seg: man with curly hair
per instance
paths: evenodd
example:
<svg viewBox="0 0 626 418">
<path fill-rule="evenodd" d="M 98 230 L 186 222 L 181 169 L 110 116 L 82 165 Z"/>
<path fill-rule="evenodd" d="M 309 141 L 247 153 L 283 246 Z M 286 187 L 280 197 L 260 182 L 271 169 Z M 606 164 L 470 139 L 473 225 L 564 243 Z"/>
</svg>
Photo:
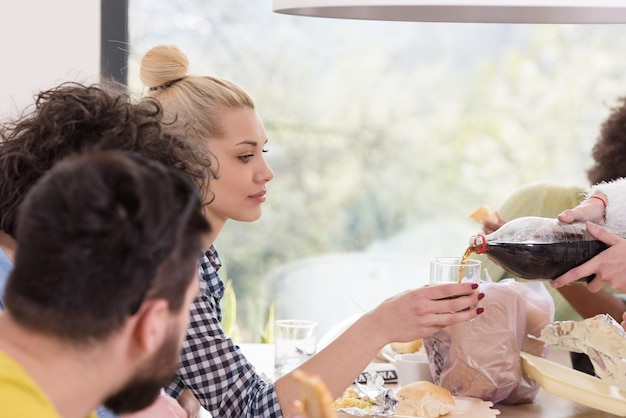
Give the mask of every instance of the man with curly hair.
<svg viewBox="0 0 626 418">
<path fill-rule="evenodd" d="M 76 83 L 65 83 L 37 95 L 33 110 L 16 120 L 4 123 L 0 128 L 0 311 L 4 308 L 3 294 L 7 278 L 12 269 L 17 245 L 16 236 L 17 212 L 27 193 L 53 165 L 71 155 L 97 149 L 104 150 L 119 150 L 133 152 L 176 169 L 196 184 L 204 201 L 208 190 L 208 182 L 212 175 L 211 163 L 209 155 L 200 155 L 177 136 L 163 131 L 163 112 L 159 102 L 153 99 L 144 99 L 137 103 L 132 103 L 130 97 L 115 85 L 84 85 Z M 192 397 L 182 397 L 181 402 L 187 411 L 192 412 L 200 407 Z"/>
</svg>

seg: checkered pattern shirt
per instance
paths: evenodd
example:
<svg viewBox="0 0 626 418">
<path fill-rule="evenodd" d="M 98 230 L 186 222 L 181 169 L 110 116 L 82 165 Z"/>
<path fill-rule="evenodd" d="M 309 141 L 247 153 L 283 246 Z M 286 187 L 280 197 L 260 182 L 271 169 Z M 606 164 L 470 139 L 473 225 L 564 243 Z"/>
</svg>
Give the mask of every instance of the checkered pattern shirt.
<svg viewBox="0 0 626 418">
<path fill-rule="evenodd" d="M 203 407 L 210 412 L 213 417 L 227 417 L 248 418 L 257 417 L 278 418 L 283 416 L 278 402 L 273 383 L 268 379 L 257 374 L 254 369 L 231 339 L 226 336 L 221 327 L 221 318 L 220 301 L 224 293 L 224 284 L 217 274 L 221 264 L 215 249 L 212 245 L 200 260 L 200 284 L 201 294 L 192 305 L 190 313 L 190 326 L 183 344 L 181 362 L 176 379 L 165 391 L 177 399 L 185 387 L 190 389 Z"/>
</svg>

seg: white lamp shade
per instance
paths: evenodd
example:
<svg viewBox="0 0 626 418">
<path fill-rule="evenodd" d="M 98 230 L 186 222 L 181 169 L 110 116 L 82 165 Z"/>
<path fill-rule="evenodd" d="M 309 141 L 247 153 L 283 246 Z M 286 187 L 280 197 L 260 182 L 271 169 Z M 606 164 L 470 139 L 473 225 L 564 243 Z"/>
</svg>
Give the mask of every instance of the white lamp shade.
<svg viewBox="0 0 626 418">
<path fill-rule="evenodd" d="M 273 0 L 273 11 L 279 13 L 317 17 L 374 20 L 432 22 L 525 23 L 555 23 L 566 24 L 585 23 L 589 24 L 608 23 L 626 23 L 626 0 L 477 0 Z"/>
</svg>

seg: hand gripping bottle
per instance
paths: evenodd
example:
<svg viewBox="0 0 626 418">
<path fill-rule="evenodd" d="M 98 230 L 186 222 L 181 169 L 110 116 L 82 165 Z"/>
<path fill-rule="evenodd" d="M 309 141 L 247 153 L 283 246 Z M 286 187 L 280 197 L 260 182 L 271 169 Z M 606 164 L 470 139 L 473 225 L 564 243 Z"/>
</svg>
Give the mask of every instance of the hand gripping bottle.
<svg viewBox="0 0 626 418">
<path fill-rule="evenodd" d="M 553 280 L 573 268 L 587 261 L 609 246 L 591 236 L 588 232 L 584 223 L 564 224 L 555 219 L 536 217 L 521 217 L 506 223 L 499 229 L 488 235 L 479 234 L 470 238 L 468 251 L 487 255 L 489 259 L 510 273 L 524 279 L 538 279 Z M 589 282 L 594 276 L 580 279 Z"/>
</svg>

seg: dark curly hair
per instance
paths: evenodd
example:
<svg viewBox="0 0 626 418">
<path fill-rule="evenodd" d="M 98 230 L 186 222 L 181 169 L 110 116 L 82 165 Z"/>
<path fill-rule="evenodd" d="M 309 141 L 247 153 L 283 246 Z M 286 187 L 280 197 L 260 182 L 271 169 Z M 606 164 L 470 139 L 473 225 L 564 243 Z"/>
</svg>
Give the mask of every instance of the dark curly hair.
<svg viewBox="0 0 626 418">
<path fill-rule="evenodd" d="M 15 121 L 6 123 L 0 129 L 0 224 L 0 229 L 15 238 L 17 210 L 29 190 L 55 163 L 73 154 L 95 149 L 129 151 L 157 161 L 180 171 L 196 184 L 202 192 L 202 199 L 206 202 L 209 180 L 213 174 L 210 156 L 200 154 L 177 135 L 163 132 L 163 112 L 159 101 L 147 98 L 133 104 L 129 95 L 125 93 L 117 85 L 86 85 L 70 82 L 40 93 L 36 97 L 34 110 Z"/>
<path fill-rule="evenodd" d="M 621 104 L 612 108 L 609 117 L 602 123 L 599 136 L 595 144 L 592 149 L 592 155 L 594 159 L 594 163 L 587 173 L 588 178 L 591 184 L 596 184 L 602 182 L 607 182 L 622 177 L 626 177 L 626 96 L 618 99 Z"/>
</svg>

